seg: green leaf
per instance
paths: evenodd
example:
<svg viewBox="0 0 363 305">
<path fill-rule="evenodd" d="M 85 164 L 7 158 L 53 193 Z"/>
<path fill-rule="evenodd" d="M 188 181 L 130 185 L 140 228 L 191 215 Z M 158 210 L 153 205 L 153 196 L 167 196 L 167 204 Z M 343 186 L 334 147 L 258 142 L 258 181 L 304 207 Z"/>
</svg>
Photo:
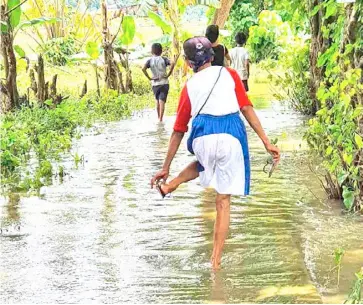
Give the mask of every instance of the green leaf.
<svg viewBox="0 0 363 305">
<path fill-rule="evenodd" d="M 178 5 L 179 13 L 181 15 L 183 15 L 185 13 L 187 6 L 183 5 Z"/>
<path fill-rule="evenodd" d="M 91 42 L 91 41 L 87 43 L 85 48 L 86 52 L 88 55 L 92 60 L 96 60 L 100 55 L 100 53 L 98 45 L 96 42 Z"/>
<path fill-rule="evenodd" d="M 49 100 L 44 101 L 44 105 L 45 104 L 49 106 L 52 106 L 53 105 L 53 101 L 51 99 L 47 99 Z"/>
<path fill-rule="evenodd" d="M 14 45 L 14 49 L 19 56 L 20 58 L 24 58 L 25 56 L 26 55 L 24 50 L 18 45 Z"/>
<path fill-rule="evenodd" d="M 344 181 L 345 181 L 349 174 L 344 172 L 343 172 L 339 174 L 338 177 L 338 182 L 341 187 Z"/>
<path fill-rule="evenodd" d="M 343 160 L 349 165 L 351 164 L 353 160 L 353 157 L 350 153 L 349 155 L 346 153 L 344 153 L 343 156 Z"/>
<path fill-rule="evenodd" d="M 325 53 L 320 55 L 318 58 L 317 65 L 318 67 L 322 67 L 325 63 L 327 61 L 329 53 L 328 56 L 327 54 L 326 56 L 327 52 Z"/>
<path fill-rule="evenodd" d="M 7 33 L 8 31 L 8 26 L 6 22 L 4 21 L 0 21 L 1 23 L 1 33 Z"/>
<path fill-rule="evenodd" d="M 345 207 L 349 210 L 353 207 L 354 201 L 354 192 L 346 187 L 344 185 L 343 190 L 343 199 Z"/>
<path fill-rule="evenodd" d="M 361 106 L 357 106 L 356 110 L 355 108 L 352 116 L 353 119 L 363 115 L 363 107 Z"/>
<path fill-rule="evenodd" d="M 348 80 L 343 80 L 340 85 L 340 89 L 343 90 L 347 87 L 349 83 Z"/>
<path fill-rule="evenodd" d="M 319 116 L 326 115 L 327 113 L 327 108 L 323 108 L 319 110 L 315 113 Z"/>
<path fill-rule="evenodd" d="M 170 24 L 168 23 L 158 15 L 155 13 L 151 11 L 149 11 L 148 14 L 149 18 L 152 19 L 156 26 L 160 27 L 164 34 L 171 34 L 172 32 L 172 28 Z"/>
<path fill-rule="evenodd" d="M 348 107 L 349 106 L 351 101 L 351 97 L 347 94 L 346 95 L 343 91 L 340 95 L 340 98 L 343 103 L 344 103 L 345 107 Z"/>
<path fill-rule="evenodd" d="M 129 46 L 132 42 L 135 36 L 136 28 L 135 22 L 133 17 L 131 16 L 125 16 L 122 22 L 122 28 L 123 32 L 120 41 L 122 45 Z"/>
<path fill-rule="evenodd" d="M 168 46 L 171 44 L 172 40 L 171 36 L 168 34 L 166 34 L 151 41 L 151 43 L 160 43 L 163 47 Z"/>
<path fill-rule="evenodd" d="M 337 12 L 337 4 L 335 2 L 331 1 L 327 6 L 326 11 L 325 18 L 329 18 L 331 16 L 335 15 Z"/>
<path fill-rule="evenodd" d="M 317 14 L 320 8 L 320 5 L 316 5 L 313 9 L 310 14 L 311 17 Z"/>
<path fill-rule="evenodd" d="M 357 134 L 355 134 L 355 142 L 360 150 L 361 149 L 363 148 L 363 141 L 361 136 Z"/>
<path fill-rule="evenodd" d="M 57 22 L 61 20 L 59 18 L 43 17 L 39 17 L 41 18 L 37 18 L 30 20 L 28 20 L 23 22 L 18 26 L 21 28 L 23 28 L 31 26 L 46 24 L 52 24 Z"/>
<path fill-rule="evenodd" d="M 333 147 L 331 146 L 329 146 L 326 150 L 326 155 L 329 156 L 330 156 L 333 151 Z"/>
<path fill-rule="evenodd" d="M 17 8 L 13 10 L 10 14 L 10 25 L 12 29 L 16 28 L 19 25 L 21 16 L 21 7 L 17 5 L 21 4 L 20 3 L 20 0 L 8 0 L 7 5 L 7 9 L 8 11 L 12 9 L 17 6 L 18 6 Z"/>
</svg>

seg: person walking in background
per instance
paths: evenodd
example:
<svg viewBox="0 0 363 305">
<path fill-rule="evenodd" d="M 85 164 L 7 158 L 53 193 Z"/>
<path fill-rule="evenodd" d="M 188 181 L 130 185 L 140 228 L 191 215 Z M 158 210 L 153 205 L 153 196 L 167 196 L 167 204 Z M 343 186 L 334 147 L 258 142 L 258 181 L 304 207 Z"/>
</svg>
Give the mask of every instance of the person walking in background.
<svg viewBox="0 0 363 305">
<path fill-rule="evenodd" d="M 176 190 L 180 184 L 199 178 L 203 187 L 213 187 L 216 191 L 216 206 L 217 214 L 214 231 L 214 242 L 211 260 L 213 268 L 219 268 L 225 240 L 228 234 L 230 219 L 230 207 L 231 195 L 248 195 L 250 187 L 250 164 L 246 130 L 240 115 L 240 110 L 260 138 L 268 152 L 273 156 L 275 166 L 280 158 L 279 149 L 271 144 L 262 127 L 246 94 L 238 73 L 234 69 L 215 66 L 211 66 L 214 54 L 210 41 L 205 37 L 194 37 L 185 41 L 183 47 L 186 61 L 195 73 L 192 78 L 188 80 L 181 93 L 174 130 L 171 136 L 167 155 L 161 171 L 157 172 L 151 180 L 151 188 L 155 186 L 163 198 L 168 194 Z M 192 117 L 192 129 L 187 143 L 189 152 L 195 155 L 197 160 L 188 165 L 176 178 L 166 183 L 172 161 L 176 154 L 184 135 L 188 130 L 188 123 Z"/>
<path fill-rule="evenodd" d="M 212 62 L 211 61 L 212 66 L 229 66 L 229 63 L 231 59 L 228 52 L 228 49 L 223 45 L 218 43 L 219 33 L 219 29 L 218 25 L 209 25 L 206 30 L 206 36 L 211 43 L 212 43 L 212 47 L 214 52 L 214 58 Z"/>
<path fill-rule="evenodd" d="M 237 46 L 230 51 L 231 65 L 231 67 L 237 71 L 244 85 L 245 91 L 247 92 L 249 91 L 248 80 L 250 73 L 249 53 L 245 47 L 246 41 L 246 36 L 243 32 L 238 32 L 235 37 L 235 41 Z"/>
<path fill-rule="evenodd" d="M 165 109 L 165 105 L 167 98 L 169 90 L 169 82 L 168 78 L 172 73 L 176 63 L 170 61 L 167 57 L 162 57 L 162 47 L 160 43 L 154 43 L 151 48 L 152 58 L 148 59 L 142 70 L 146 77 L 151 81 L 152 87 L 153 92 L 156 100 L 157 112 L 159 121 L 162 122 Z M 147 69 L 150 69 L 152 73 L 152 77 L 149 76 Z M 167 74 L 167 66 L 170 66 L 170 70 Z"/>
</svg>

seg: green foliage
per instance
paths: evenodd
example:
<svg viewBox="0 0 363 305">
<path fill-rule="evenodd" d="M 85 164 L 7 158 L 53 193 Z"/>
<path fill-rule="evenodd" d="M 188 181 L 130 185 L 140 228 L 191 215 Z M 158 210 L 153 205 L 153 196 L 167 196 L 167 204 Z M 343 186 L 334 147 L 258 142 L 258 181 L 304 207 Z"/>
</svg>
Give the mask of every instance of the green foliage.
<svg viewBox="0 0 363 305">
<path fill-rule="evenodd" d="M 309 14 L 307 13 L 308 7 L 308 2 L 304 1 L 296 0 L 289 1 L 283 0 L 275 0 L 273 9 L 282 17 L 282 20 L 289 23 L 292 30 L 296 36 L 300 33 L 305 33 L 309 32 Z"/>
<path fill-rule="evenodd" d="M 161 17 L 155 13 L 151 11 L 149 11 L 148 14 L 149 18 L 154 22 L 156 26 L 160 27 L 164 35 L 165 34 L 171 34 L 172 32 L 172 26 Z"/>
<path fill-rule="evenodd" d="M 1 139 L 0 143 L 1 175 L 2 184 L 4 188 L 19 191 L 32 189 L 36 190 L 43 186 L 51 183 L 54 172 L 54 161 L 58 160 L 63 153 L 70 150 L 72 143 L 72 138 L 76 136 L 78 126 L 90 127 L 95 120 L 116 120 L 131 115 L 131 106 L 141 97 L 132 95 L 118 95 L 117 92 L 109 91 L 104 93 L 98 101 L 91 94 L 78 101 L 65 101 L 54 109 L 42 108 L 23 108 L 17 112 L 5 114 L 1 123 Z M 35 169 L 31 164 L 36 164 Z"/>
<path fill-rule="evenodd" d="M 67 64 L 70 60 L 70 56 L 76 54 L 78 50 L 76 41 L 72 36 L 66 37 L 56 38 L 49 40 L 44 44 L 42 46 L 40 51 L 43 52 L 45 60 L 50 63 L 57 66 L 63 66 Z"/>
<path fill-rule="evenodd" d="M 59 21 L 59 18 L 51 18 L 42 16 L 42 17 L 37 18 L 20 22 L 21 18 L 21 6 L 19 6 L 10 13 L 10 27 L 14 30 L 24 29 L 24 28 L 47 24 L 51 24 L 56 22 Z M 9 0 L 8 3 L 8 10 L 12 9 L 13 8 L 17 5 L 19 5 L 20 1 L 18 0 Z M 8 31 L 8 24 L 4 21 L 0 21 L 1 23 L 1 32 L 3 33 L 7 33 Z M 17 31 L 14 33 L 14 37 L 16 35 Z"/>
<path fill-rule="evenodd" d="M 1 20 L 0 22 L 1 24 L 1 33 L 7 33 L 8 31 L 8 26 L 6 22 Z"/>
<path fill-rule="evenodd" d="M 142 69 L 137 68 L 132 70 L 133 80 L 133 86 L 134 92 L 135 94 L 140 96 L 145 95 L 145 92 L 150 92 L 151 88 L 150 82 L 143 74 L 141 70 Z"/>
<path fill-rule="evenodd" d="M 231 30 L 232 34 L 230 37 L 230 44 L 235 46 L 235 42 L 234 38 L 238 32 L 244 32 L 248 37 L 250 27 L 257 25 L 258 21 L 257 16 L 257 12 L 252 3 L 245 3 L 240 1 L 236 1 L 232 6 L 228 21 L 228 26 Z"/>
<path fill-rule="evenodd" d="M 24 58 L 25 56 L 25 51 L 18 45 L 14 45 L 14 49 L 17 54 L 18 54 L 20 58 Z"/>
<path fill-rule="evenodd" d="M 96 60 L 100 55 L 100 49 L 97 43 L 96 42 L 88 41 L 85 48 L 87 55 L 91 58 L 89 59 Z"/>
<path fill-rule="evenodd" d="M 340 276 L 342 261 L 345 251 L 341 248 L 336 248 L 334 252 L 334 257 L 335 267 L 337 270 L 337 283 L 339 287 L 340 280 Z"/>
<path fill-rule="evenodd" d="M 281 17 L 274 11 L 262 11 L 258 17 L 258 25 L 254 25 L 249 28 L 249 37 L 247 45 L 250 51 L 252 61 L 257 62 L 269 58 L 274 59 L 278 59 L 280 53 L 282 52 L 283 48 L 286 44 L 288 39 L 291 34 L 290 27 L 287 23 L 282 21 Z"/>
<path fill-rule="evenodd" d="M 363 266 L 360 271 L 356 273 L 355 272 L 356 279 L 354 283 L 350 293 L 347 300 L 343 303 L 346 304 L 361 304 L 363 300 L 362 299 L 363 279 Z"/>
<path fill-rule="evenodd" d="M 21 16 L 21 7 L 19 6 L 20 2 L 20 0 L 8 0 L 7 5 L 7 11 L 12 10 L 10 14 L 10 25 L 12 29 L 14 29 L 19 25 Z"/>
<path fill-rule="evenodd" d="M 126 16 L 123 18 L 122 25 L 122 32 L 120 40 L 121 45 L 129 46 L 132 43 L 135 36 L 136 31 L 136 27 L 134 19 L 132 16 Z"/>
<path fill-rule="evenodd" d="M 359 165 L 362 161 L 362 136 L 359 123 L 363 116 L 363 108 L 358 101 L 363 93 L 363 86 L 361 82 L 361 69 L 352 67 L 351 54 L 359 47 L 361 40 L 357 41 L 355 45 L 346 45 L 345 51 L 341 52 L 340 46 L 344 33 L 343 29 L 345 19 L 344 12 L 340 12 L 339 5 L 330 0 L 326 5 L 326 17 L 340 13 L 334 26 L 326 29 L 323 36 L 331 38 L 331 46 L 323 53 L 319 55 L 318 66 L 324 66 L 325 70 L 324 80 L 320 85 L 317 93 L 317 97 L 321 104 L 321 108 L 310 122 L 310 126 L 306 138 L 314 153 L 322 159 L 324 167 L 336 181 L 342 195 L 345 208 L 349 210 L 362 208 L 363 177 Z"/>
<path fill-rule="evenodd" d="M 93 110 L 93 119 L 99 119 L 109 121 L 117 120 L 123 117 L 131 115 L 131 110 L 130 106 L 125 99 L 132 100 L 131 95 L 127 96 L 118 94 L 117 91 L 106 91 L 102 96 L 99 101 L 92 104 Z"/>
<path fill-rule="evenodd" d="M 216 10 L 214 7 L 209 7 L 207 11 L 206 12 L 206 16 L 208 20 L 208 24 L 212 24 L 211 23 L 214 17 Z M 231 11 L 231 13 L 233 9 L 233 5 Z M 231 14 L 230 17 L 228 18 L 231 18 Z"/>
<path fill-rule="evenodd" d="M 35 18 L 31 20 L 27 20 L 20 23 L 19 28 L 26 28 L 32 26 L 48 24 L 52 24 L 57 22 L 58 20 L 59 22 L 59 18 L 41 17 L 39 18 Z"/>
<path fill-rule="evenodd" d="M 309 71 L 309 47 L 308 42 L 297 37 L 285 48 L 285 51 L 280 54 L 278 64 L 282 71 L 282 74 L 271 74 L 271 77 L 274 82 L 275 87 L 279 89 L 274 94 L 279 100 L 284 101 L 293 109 L 303 114 L 308 115 L 312 115 L 313 103 L 308 89 L 310 76 Z"/>
</svg>

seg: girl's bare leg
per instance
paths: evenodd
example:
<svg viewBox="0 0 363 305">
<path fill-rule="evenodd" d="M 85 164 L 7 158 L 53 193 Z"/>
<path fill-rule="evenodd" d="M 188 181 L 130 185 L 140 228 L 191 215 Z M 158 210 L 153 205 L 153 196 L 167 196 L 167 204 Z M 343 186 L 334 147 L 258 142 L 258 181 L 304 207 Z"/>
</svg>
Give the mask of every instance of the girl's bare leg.
<svg viewBox="0 0 363 305">
<path fill-rule="evenodd" d="M 216 205 L 217 215 L 214 228 L 214 240 L 213 251 L 211 261 L 213 269 L 218 269 L 220 266 L 223 248 L 227 237 L 229 228 L 230 220 L 230 205 L 231 195 L 227 195 L 217 194 L 216 199 Z"/>
<path fill-rule="evenodd" d="M 168 183 L 164 184 L 161 185 L 162 193 L 166 194 L 170 193 L 174 191 L 178 188 L 180 184 L 196 179 L 199 175 L 199 173 L 197 167 L 198 162 L 196 161 L 191 163 L 182 171 L 181 171 L 179 175 Z"/>
</svg>

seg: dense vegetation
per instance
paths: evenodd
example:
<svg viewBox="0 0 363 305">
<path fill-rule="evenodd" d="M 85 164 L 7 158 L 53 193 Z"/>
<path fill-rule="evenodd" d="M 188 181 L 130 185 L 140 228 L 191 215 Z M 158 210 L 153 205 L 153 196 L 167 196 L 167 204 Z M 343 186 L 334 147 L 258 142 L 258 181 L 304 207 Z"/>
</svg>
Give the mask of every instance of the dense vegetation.
<svg viewBox="0 0 363 305">
<path fill-rule="evenodd" d="M 97 119 L 117 119 L 129 115 L 136 100 L 151 100 L 147 82 L 134 73 L 129 60 L 130 54 L 141 51 L 146 43 L 160 41 L 170 57 L 177 58 L 181 51 L 181 41 L 194 34 L 182 26 L 182 17 L 190 6 L 200 4 L 211 6 L 207 14 L 210 20 L 229 30 L 231 36 L 221 38 L 229 46 L 234 46 L 233 37 L 240 30 L 248 35 L 247 45 L 253 62 L 269 72 L 276 96 L 298 111 L 311 117 L 306 136 L 323 186 L 330 197 L 342 199 L 347 210 L 363 210 L 363 204 L 363 100 L 363 75 L 362 0 L 346 4 L 331 0 L 291 1 L 229 0 L 134 1 L 119 6 L 123 9 L 109 11 L 105 2 L 94 1 L 8 0 L 1 5 L 1 30 L 3 63 L 1 67 L 1 107 L 3 112 L 1 146 L 2 183 L 12 189 L 37 189 L 47 183 L 45 177 L 50 177 L 59 171 L 54 165 L 61 153 L 70 149 L 72 137 L 78 135 L 78 126 L 89 126 Z M 64 80 L 58 80 L 58 72 L 73 66 L 73 71 L 85 69 L 88 73 L 76 90 L 68 88 Z M 147 19 L 159 29 L 160 36 L 150 40 L 148 36 L 137 30 L 137 19 Z M 33 40 L 32 47 L 15 42 L 18 34 Z M 183 63 L 180 57 L 174 77 L 176 82 L 181 80 Z M 31 58 L 35 54 L 39 57 Z"/>
<path fill-rule="evenodd" d="M 362 10 L 363 2 L 359 0 L 348 4 L 338 3 L 334 0 L 301 2 L 297 1 L 254 1 L 236 0 L 232 8 L 228 25 L 233 34 L 243 30 L 249 37 L 247 45 L 250 51 L 252 60 L 258 62 L 267 69 L 279 68 L 281 73 L 271 73 L 271 77 L 278 89 L 276 96 L 282 100 L 286 101 L 295 109 L 304 114 L 313 116 L 305 136 L 311 148 L 311 152 L 318 160 L 317 174 L 322 177 L 321 182 L 330 197 L 342 199 L 347 210 L 363 210 L 363 120 L 363 83 L 363 43 Z"/>
</svg>

